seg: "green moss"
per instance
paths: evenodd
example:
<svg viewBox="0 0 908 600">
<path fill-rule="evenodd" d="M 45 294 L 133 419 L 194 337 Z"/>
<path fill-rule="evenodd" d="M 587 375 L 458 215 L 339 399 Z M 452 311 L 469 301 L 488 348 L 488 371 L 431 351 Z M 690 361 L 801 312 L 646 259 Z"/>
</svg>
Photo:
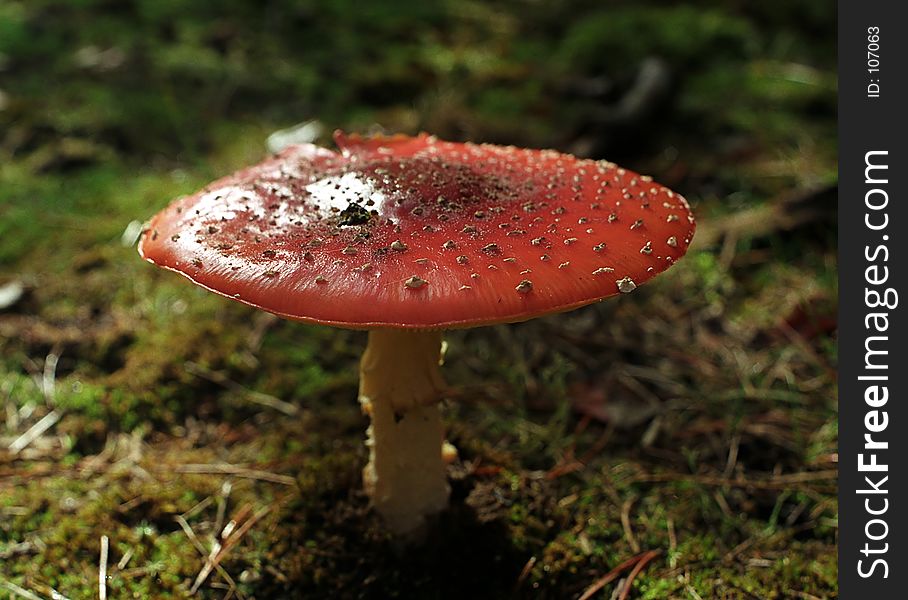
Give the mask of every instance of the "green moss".
<svg viewBox="0 0 908 600">
<path fill-rule="evenodd" d="M 761 37 L 748 20 L 721 10 L 705 10 L 700 7 L 680 6 L 669 8 L 638 7 L 615 8 L 588 15 L 570 29 L 562 47 L 562 55 L 565 64 L 576 68 L 578 63 L 583 67 L 609 72 L 628 67 L 627 61 L 638 61 L 653 55 L 664 56 L 677 63 L 723 60 L 752 54 L 759 45 Z"/>
</svg>

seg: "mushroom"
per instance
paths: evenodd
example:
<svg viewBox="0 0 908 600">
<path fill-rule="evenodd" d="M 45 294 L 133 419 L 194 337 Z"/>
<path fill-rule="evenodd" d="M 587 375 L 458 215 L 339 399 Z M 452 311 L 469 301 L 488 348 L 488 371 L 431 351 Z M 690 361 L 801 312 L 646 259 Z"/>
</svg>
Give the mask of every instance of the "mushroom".
<svg viewBox="0 0 908 600">
<path fill-rule="evenodd" d="M 178 199 L 151 220 L 138 247 L 143 258 L 214 292 L 291 320 L 370 331 L 361 363 L 359 401 L 372 422 L 368 431 L 369 463 L 364 469 L 365 490 L 393 533 L 405 538 L 418 536 L 430 516 L 446 508 L 449 493 L 443 456 L 444 432 L 438 404 L 445 387 L 439 370 L 443 330 L 521 321 L 586 305 L 634 289 L 669 267 L 685 253 L 696 228 L 685 198 L 642 176 L 605 161 L 583 160 L 554 151 L 441 141 L 430 135 L 365 137 L 335 133 L 339 153 L 310 144 L 291 146 L 266 161 L 217 181 L 196 194 Z"/>
</svg>

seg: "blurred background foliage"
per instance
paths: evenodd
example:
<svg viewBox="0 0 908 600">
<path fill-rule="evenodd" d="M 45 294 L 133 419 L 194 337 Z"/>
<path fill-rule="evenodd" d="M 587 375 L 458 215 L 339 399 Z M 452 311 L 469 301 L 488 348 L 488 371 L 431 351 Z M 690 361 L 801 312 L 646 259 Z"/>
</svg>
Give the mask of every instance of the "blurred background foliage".
<svg viewBox="0 0 908 600">
<path fill-rule="evenodd" d="M 0 0 L 0 401 L 7 411 L 0 435 L 0 587 L 79 598 L 96 594 L 99 537 L 111 538 L 111 593 L 116 597 L 185 597 L 204 562 L 176 515 L 208 551 L 226 515 L 258 516 L 198 591 L 205 597 L 326 597 L 577 597 L 626 558 L 654 549 L 661 553 L 632 583 L 632 598 L 809 598 L 835 597 L 835 294 L 836 75 L 834 5 L 810 0 L 742 2 L 469 1 Z M 520 325 L 453 333 L 446 372 L 453 389 L 447 417 L 462 459 L 452 467 L 455 507 L 437 531 L 433 552 L 395 556 L 358 490 L 364 422 L 354 401 L 362 334 L 284 323 L 227 302 L 141 263 L 132 246 L 142 222 L 172 199 L 263 156 L 270 132 L 316 120 L 316 141 L 330 145 L 331 130 L 430 132 L 443 138 L 546 147 L 610 160 L 651 175 L 690 198 L 701 226 L 688 259 L 634 297 Z M 223 463 L 280 474 L 276 482 L 240 475 L 183 472 L 200 463 Z M 261 407 L 272 396 L 293 403 L 292 415 Z M 51 424 L 19 451 L 11 450 L 45 418 Z M 597 593 L 608 598 L 627 571 Z"/>
</svg>

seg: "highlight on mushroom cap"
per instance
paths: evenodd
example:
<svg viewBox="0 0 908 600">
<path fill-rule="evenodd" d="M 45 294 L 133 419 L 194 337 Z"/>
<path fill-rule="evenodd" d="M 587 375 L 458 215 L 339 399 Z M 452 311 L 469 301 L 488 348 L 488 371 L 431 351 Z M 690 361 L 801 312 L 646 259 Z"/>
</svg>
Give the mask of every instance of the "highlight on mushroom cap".
<svg viewBox="0 0 908 600">
<path fill-rule="evenodd" d="M 481 144 L 444 142 L 428 135 L 362 137 L 338 132 L 335 137 L 340 153 L 309 144 L 289 147 L 274 157 L 215 182 L 194 195 L 178 199 L 152 219 L 139 246 L 144 259 L 181 274 L 215 292 L 291 319 L 352 328 L 449 328 L 518 321 L 587 304 L 613 295 L 630 292 L 673 264 L 686 252 L 696 226 L 685 198 L 646 177 L 604 161 L 583 160 L 563 153 Z"/>
</svg>

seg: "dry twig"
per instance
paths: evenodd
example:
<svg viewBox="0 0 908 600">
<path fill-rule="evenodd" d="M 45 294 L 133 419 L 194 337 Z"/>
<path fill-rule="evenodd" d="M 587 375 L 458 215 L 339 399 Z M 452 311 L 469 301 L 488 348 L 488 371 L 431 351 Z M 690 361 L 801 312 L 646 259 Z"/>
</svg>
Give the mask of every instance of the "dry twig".
<svg viewBox="0 0 908 600">
<path fill-rule="evenodd" d="M 515 595 L 531 572 L 537 561 L 536 556 L 531 556 L 525 564 L 520 573 L 515 583 L 514 588 Z"/>
<path fill-rule="evenodd" d="M 633 552 L 638 553 L 640 552 L 640 547 L 634 535 L 630 521 L 630 511 L 632 506 L 636 499 L 636 497 L 629 498 L 623 503 L 620 517 L 625 536 Z"/>
<path fill-rule="evenodd" d="M 190 541 L 200 554 L 208 560 L 208 553 L 203 546 L 187 521 L 183 517 L 178 515 L 175 519 Z M 218 564 L 214 564 L 214 568 L 223 579 L 234 589 L 236 588 L 235 580 Z"/>
<path fill-rule="evenodd" d="M 17 454 L 33 442 L 60 420 L 61 414 L 54 408 L 25 432 L 12 442 L 8 447 L 12 454 Z"/>
<path fill-rule="evenodd" d="M 296 485 L 296 480 L 292 477 L 273 473 L 262 470 L 257 470 L 224 463 L 218 463 L 206 464 L 186 464 L 176 466 L 174 470 L 179 473 L 196 474 L 220 474 L 229 475 L 242 478 L 260 480 L 289 486 Z"/>
<path fill-rule="evenodd" d="M 625 588 L 629 590 L 630 583 L 633 579 L 647 563 L 660 554 L 661 550 L 652 550 L 634 556 L 624 561 L 615 567 L 605 575 L 587 588 L 577 600 L 588 600 L 593 597 L 596 593 L 617 578 L 625 570 L 633 565 L 640 565 L 639 569 L 635 567 L 628 579 Z M 623 592 L 621 597 L 626 598 Z"/>
<path fill-rule="evenodd" d="M 650 561 L 660 554 L 660 550 L 654 550 L 643 554 L 628 576 L 624 586 L 624 588 L 618 600 L 626 600 L 630 592 L 631 586 L 635 578 Z"/>
<path fill-rule="evenodd" d="M 240 393 L 244 397 L 254 403 L 271 408 L 290 416 L 296 415 L 300 410 L 297 406 L 270 395 L 251 390 L 231 379 L 222 373 L 204 367 L 193 362 L 185 362 L 185 368 L 189 373 L 212 382 L 232 391 Z"/>
<path fill-rule="evenodd" d="M 213 568 L 218 568 L 221 561 L 258 520 L 260 519 L 271 510 L 271 506 L 267 506 L 255 513 L 238 528 L 227 536 L 223 546 L 216 540 L 211 551 L 206 558 L 206 562 L 202 569 L 197 576 L 189 593 L 195 593 L 208 576 Z M 239 515 L 230 521 L 233 523 L 239 521 Z M 250 510 L 244 507 L 241 512 Z"/>
<path fill-rule="evenodd" d="M 99 576 L 98 574 L 99 596 L 99 600 L 106 600 L 107 596 L 106 579 L 107 581 L 107 567 L 109 548 L 109 539 L 107 535 L 102 535 L 100 541 Z"/>
<path fill-rule="evenodd" d="M 15 595 L 30 600 L 42 600 L 39 596 L 11 582 L 0 580 L 0 585 Z"/>
<path fill-rule="evenodd" d="M 782 475 L 776 475 L 761 479 L 727 478 L 719 476 L 708 476 L 688 475 L 680 473 L 665 473 L 641 475 L 633 478 L 633 482 L 657 483 L 683 480 L 707 486 L 721 486 L 767 490 L 775 490 L 796 489 L 799 484 L 804 484 L 823 481 L 832 481 L 838 478 L 838 470 L 824 470 L 799 472 Z"/>
</svg>

